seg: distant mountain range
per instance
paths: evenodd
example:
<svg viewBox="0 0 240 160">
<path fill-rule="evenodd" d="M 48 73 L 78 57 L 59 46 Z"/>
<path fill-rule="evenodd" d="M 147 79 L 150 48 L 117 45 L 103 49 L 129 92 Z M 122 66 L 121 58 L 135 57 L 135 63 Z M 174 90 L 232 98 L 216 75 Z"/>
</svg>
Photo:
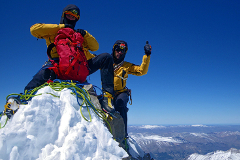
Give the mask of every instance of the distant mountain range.
<svg viewBox="0 0 240 160">
<path fill-rule="evenodd" d="M 205 155 L 200 155 L 195 153 L 195 154 L 190 155 L 187 160 L 240 160 L 240 150 L 239 150 L 232 148 L 230 150 L 226 151 L 218 151 L 209 153 Z"/>
<path fill-rule="evenodd" d="M 128 128 L 129 134 L 138 144 L 146 153 L 150 153 L 152 157 L 156 160 L 183 160 L 189 158 L 190 155 L 192 155 L 192 160 L 195 155 L 195 157 L 208 154 L 208 156 L 213 155 L 218 151 L 222 153 L 229 154 L 228 150 L 235 155 L 233 156 L 239 156 L 238 151 L 240 148 L 240 125 L 193 125 L 169 126 L 147 125 L 142 126 L 129 126 Z M 233 150 L 236 152 L 231 152 Z"/>
</svg>

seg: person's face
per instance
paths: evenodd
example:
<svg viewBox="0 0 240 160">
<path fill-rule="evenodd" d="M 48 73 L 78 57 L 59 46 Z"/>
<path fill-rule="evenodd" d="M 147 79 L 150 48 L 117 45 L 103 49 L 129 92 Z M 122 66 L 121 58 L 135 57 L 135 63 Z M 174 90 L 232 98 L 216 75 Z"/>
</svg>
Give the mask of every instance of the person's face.
<svg viewBox="0 0 240 160">
<path fill-rule="evenodd" d="M 72 20 L 70 21 L 75 21 L 80 19 L 80 16 L 71 11 L 65 11 L 64 13 L 67 19 Z"/>
<path fill-rule="evenodd" d="M 115 56 L 118 60 L 121 56 L 122 55 L 126 53 L 122 52 L 122 50 L 115 50 Z"/>
<path fill-rule="evenodd" d="M 115 58 L 119 59 L 122 55 L 126 54 L 127 49 L 125 45 L 126 44 L 120 44 L 116 46 L 115 49 L 114 54 L 115 52 Z"/>
<path fill-rule="evenodd" d="M 76 17 L 72 16 L 74 15 L 66 14 L 66 18 L 72 21 L 75 21 L 76 19 Z"/>
</svg>

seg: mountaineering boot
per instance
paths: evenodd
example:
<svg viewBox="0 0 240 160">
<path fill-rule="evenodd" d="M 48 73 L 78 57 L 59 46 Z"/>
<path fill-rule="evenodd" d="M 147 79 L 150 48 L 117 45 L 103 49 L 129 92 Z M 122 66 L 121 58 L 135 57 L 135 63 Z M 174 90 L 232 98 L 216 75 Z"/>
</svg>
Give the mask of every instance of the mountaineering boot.
<svg viewBox="0 0 240 160">
<path fill-rule="evenodd" d="M 5 107 L 4 113 L 5 113 L 9 120 L 15 113 L 16 113 L 19 108 L 20 103 L 21 103 L 19 99 L 16 97 L 10 97 L 7 101 L 7 102 L 4 107 Z"/>
<path fill-rule="evenodd" d="M 104 92 L 103 95 L 103 97 L 100 101 L 101 106 L 104 111 L 108 113 L 112 113 L 112 115 L 115 111 L 115 109 L 112 104 L 113 98 L 111 94 L 107 92 Z"/>
</svg>

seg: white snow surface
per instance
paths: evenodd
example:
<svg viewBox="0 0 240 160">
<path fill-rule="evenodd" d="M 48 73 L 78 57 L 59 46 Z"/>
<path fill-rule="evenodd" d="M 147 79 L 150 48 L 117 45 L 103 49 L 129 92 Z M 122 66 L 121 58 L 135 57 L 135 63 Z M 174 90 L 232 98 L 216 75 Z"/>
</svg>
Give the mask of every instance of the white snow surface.
<svg viewBox="0 0 240 160">
<path fill-rule="evenodd" d="M 150 129 L 163 128 L 167 128 L 165 126 L 151 125 L 142 125 L 144 126 L 140 126 L 139 128 L 146 129 Z"/>
<path fill-rule="evenodd" d="M 175 139 L 172 137 L 164 137 L 157 135 L 144 135 L 140 133 L 136 134 L 131 134 L 132 139 L 133 138 L 137 141 L 153 140 L 155 141 L 162 142 L 177 143 L 182 143 L 182 141 Z"/>
<path fill-rule="evenodd" d="M 145 136 L 145 139 L 154 140 L 158 141 L 162 141 L 176 143 L 183 143 L 181 141 L 173 139 L 172 137 L 164 137 L 156 135 L 152 135 L 150 136 Z"/>
<path fill-rule="evenodd" d="M 207 127 L 209 126 L 198 124 L 194 125 L 190 125 L 193 127 Z"/>
<path fill-rule="evenodd" d="M 90 111 L 92 118 L 92 122 L 85 121 L 80 113 L 79 106 L 75 96 L 71 94 L 71 90 L 65 89 L 59 92 L 53 90 L 48 86 L 39 90 L 37 94 L 42 93 L 46 93 L 39 96 L 35 96 L 27 105 L 20 105 L 20 107 L 16 114 L 9 120 L 4 128 L 0 129 L 0 159 L 3 160 L 49 160 L 118 160 L 128 156 L 127 152 L 119 146 L 118 142 L 113 139 L 111 134 L 106 127 L 101 119 L 90 109 Z M 90 118 L 86 108 L 84 108 L 83 113 L 89 120 Z M 135 154 L 143 155 L 144 153 L 138 147 L 138 151 Z M 134 144 L 129 145 L 133 145 L 129 150 L 134 153 Z M 4 117 L 2 117 L 1 122 L 2 126 L 4 123 Z M 51 93 L 60 97 L 55 97 L 47 93 Z"/>
<path fill-rule="evenodd" d="M 227 151 L 218 151 L 209 153 L 205 155 L 202 155 L 195 153 L 189 156 L 190 157 L 186 160 L 240 160 L 240 150 L 238 150 L 233 148 Z"/>
</svg>

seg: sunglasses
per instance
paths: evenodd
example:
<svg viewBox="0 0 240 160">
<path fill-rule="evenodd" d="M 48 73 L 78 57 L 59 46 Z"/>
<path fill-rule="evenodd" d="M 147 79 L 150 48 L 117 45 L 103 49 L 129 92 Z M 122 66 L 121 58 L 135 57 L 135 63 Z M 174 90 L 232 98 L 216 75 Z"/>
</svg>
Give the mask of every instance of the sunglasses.
<svg viewBox="0 0 240 160">
<path fill-rule="evenodd" d="M 71 11 L 65 11 L 64 14 L 68 14 L 74 16 L 78 21 L 80 18 L 80 16 L 78 14 Z"/>
<path fill-rule="evenodd" d="M 126 48 L 123 48 L 123 49 L 118 46 L 116 46 L 115 51 L 119 52 L 120 50 L 122 53 L 126 53 Z"/>
<path fill-rule="evenodd" d="M 115 51 L 119 52 L 120 50 L 122 53 L 126 53 L 127 51 L 127 46 L 126 48 L 125 44 L 117 44 L 115 47 Z"/>
</svg>

